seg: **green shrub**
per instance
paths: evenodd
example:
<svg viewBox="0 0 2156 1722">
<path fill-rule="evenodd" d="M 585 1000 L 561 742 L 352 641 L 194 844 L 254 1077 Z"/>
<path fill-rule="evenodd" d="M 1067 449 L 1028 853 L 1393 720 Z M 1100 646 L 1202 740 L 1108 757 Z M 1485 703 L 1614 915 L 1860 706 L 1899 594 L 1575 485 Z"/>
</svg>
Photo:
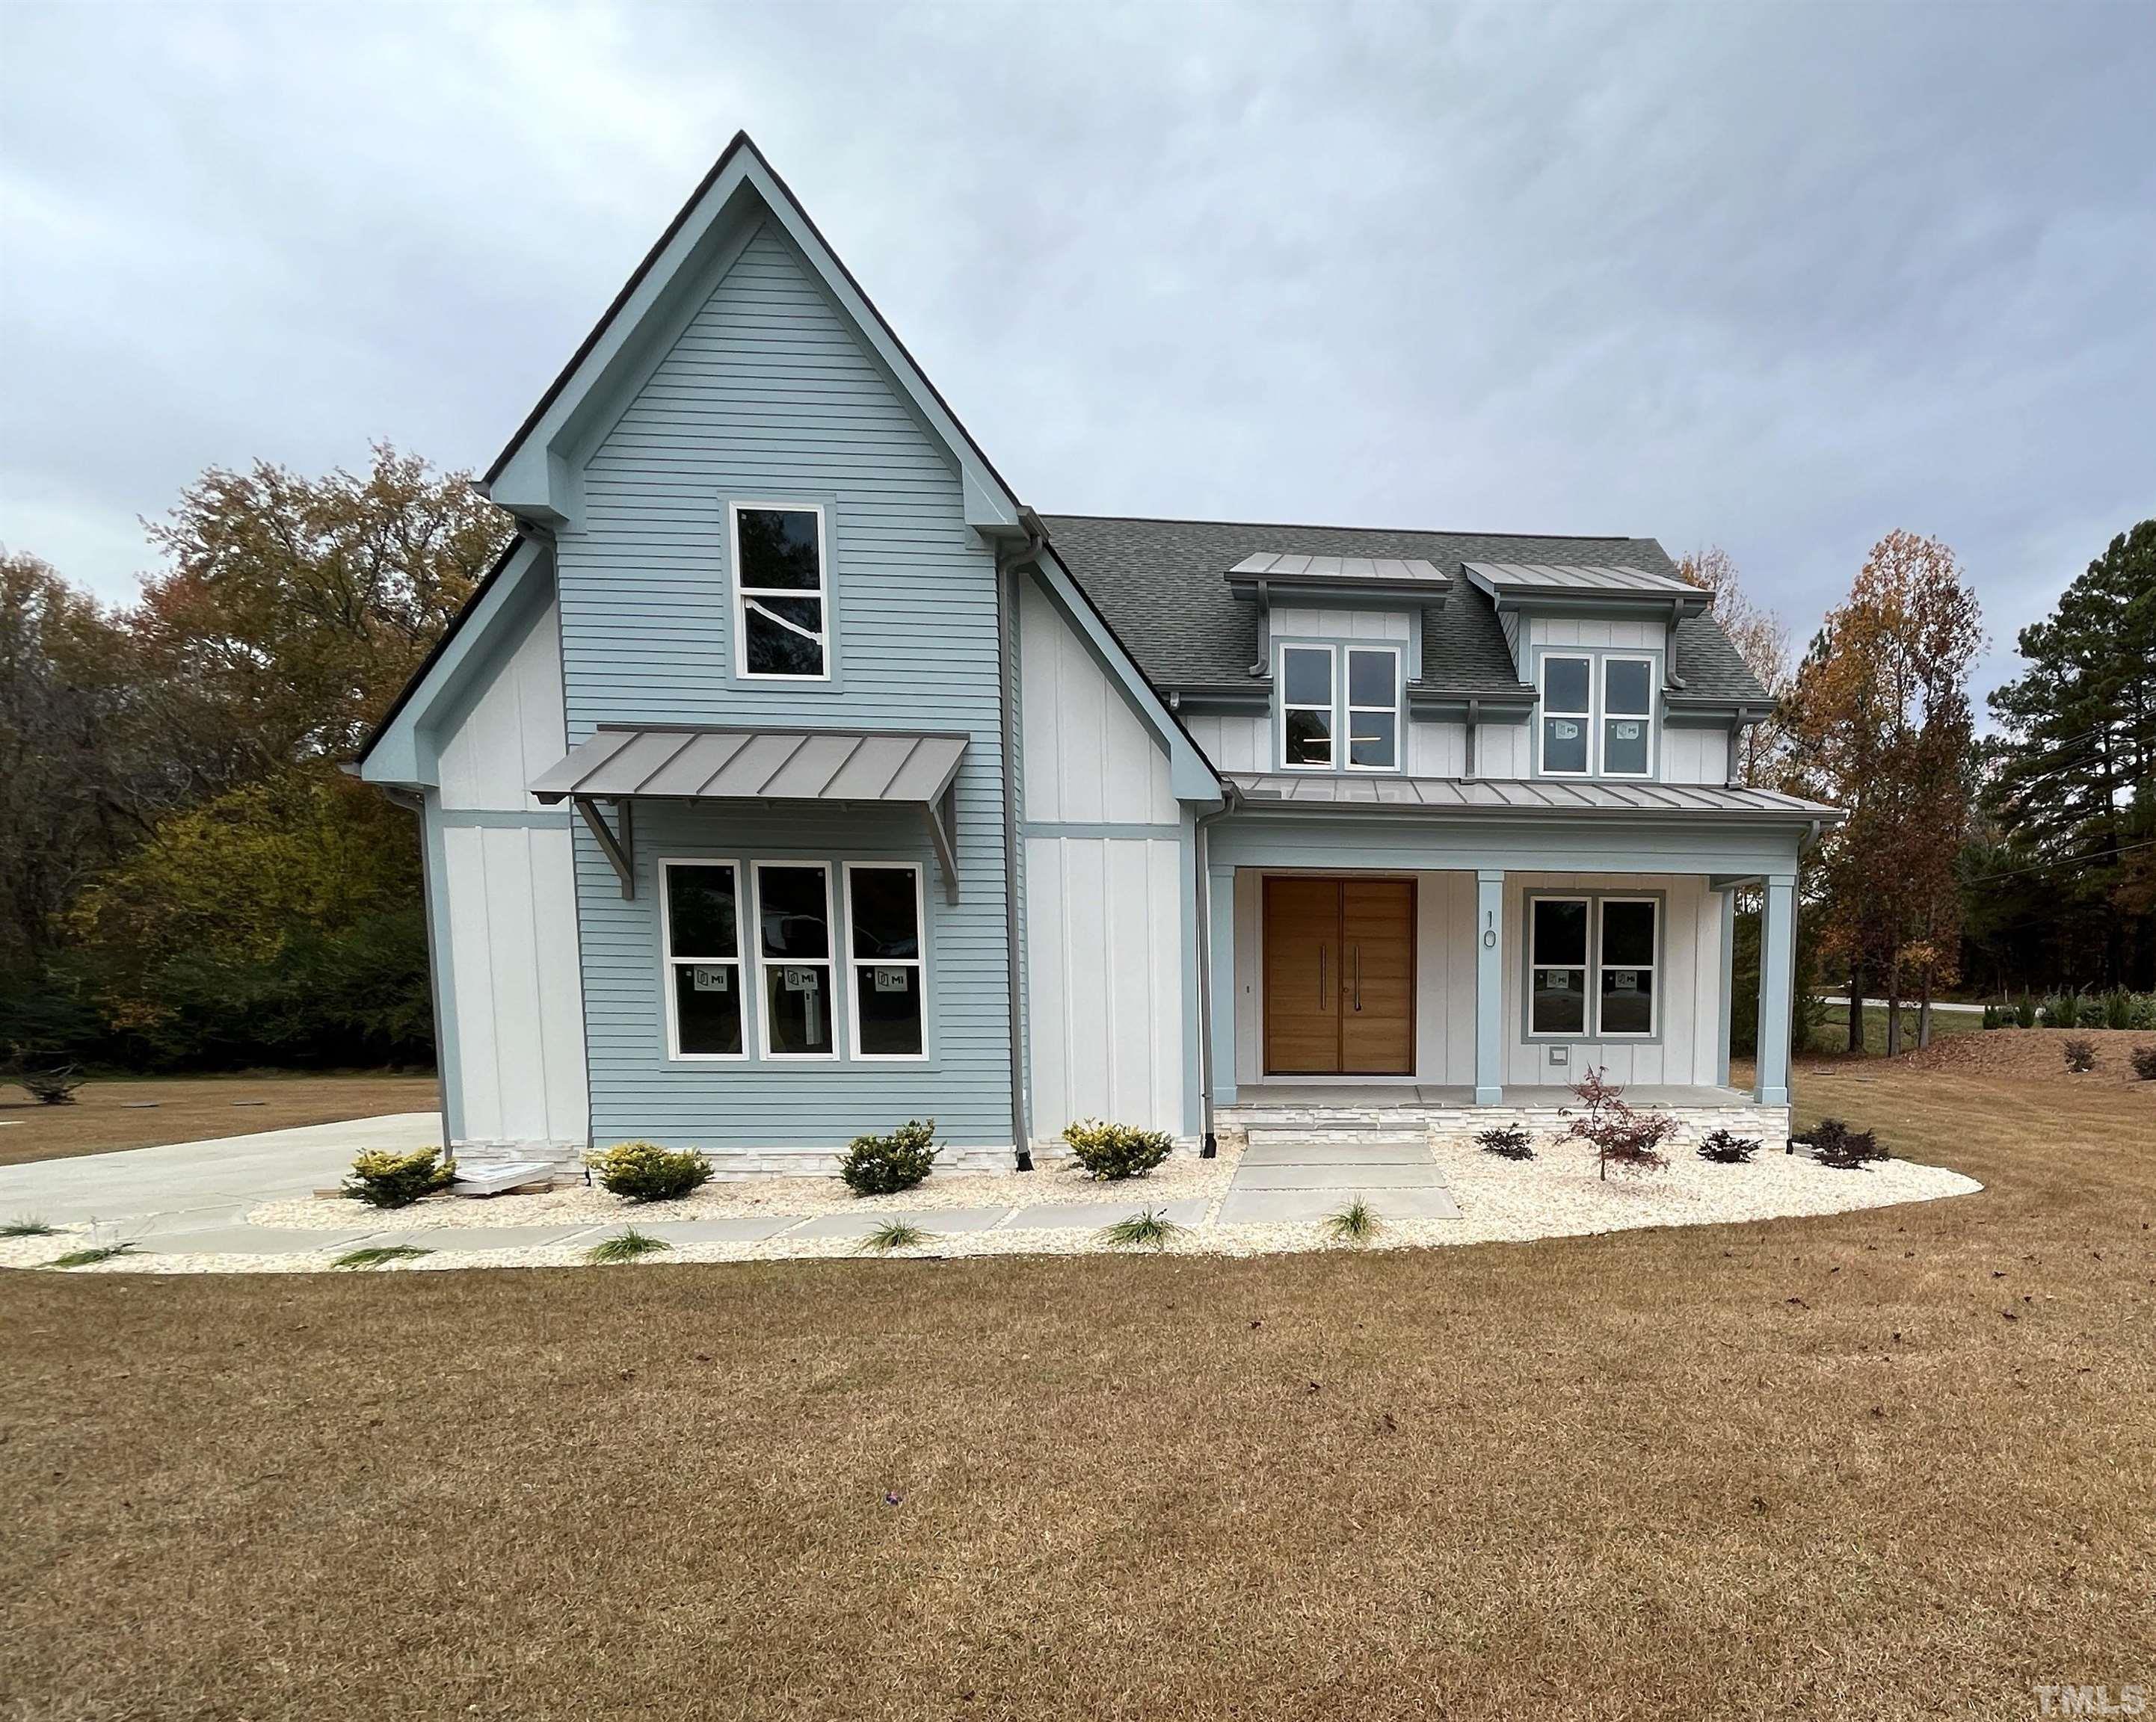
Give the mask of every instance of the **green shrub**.
<svg viewBox="0 0 2156 1722">
<path fill-rule="evenodd" d="M 2025 1029 L 2035 1027 L 2037 1022 L 2037 1008 L 2032 998 L 2025 992 L 2014 1006 L 2014 1019 L 2016 1027 Z"/>
<path fill-rule="evenodd" d="M 2047 996 L 2041 1007 L 2041 1014 L 2045 1025 L 2056 1028 L 2073 1028 L 2082 1025 L 2084 1016 L 2094 1014 L 2078 992 L 2070 990 Z"/>
<path fill-rule="evenodd" d="M 2127 1030 L 2134 1027 L 2135 996 L 2128 990 L 2120 987 L 2102 995 L 2100 1002 L 2102 1027 L 2112 1030 Z"/>
<path fill-rule="evenodd" d="M 2143 1080 L 2156 1081 L 2156 1045 L 2144 1045 L 2133 1048 L 2129 1055 L 2129 1062 L 2137 1078 Z"/>
<path fill-rule="evenodd" d="M 1063 1130 L 1063 1139 L 1086 1173 L 1096 1180 L 1118 1181 L 1144 1176 L 1163 1162 L 1172 1151 L 1172 1140 L 1166 1133 L 1092 1119 L 1071 1121 Z"/>
<path fill-rule="evenodd" d="M 1740 1138 L 1724 1129 L 1717 1129 L 1707 1136 L 1697 1147 L 1697 1157 L 1713 1162 L 1725 1164 L 1748 1164 L 1759 1150 L 1762 1142 L 1758 1139 Z"/>
<path fill-rule="evenodd" d="M 916 1186 L 930 1174 L 940 1151 L 934 1144 L 935 1120 L 912 1120 L 886 1135 L 864 1135 L 854 1139 L 840 1161 L 839 1176 L 856 1195 L 869 1196 L 894 1193 Z"/>
<path fill-rule="evenodd" d="M 672 1151 L 649 1141 L 627 1141 L 587 1156 L 587 1165 L 608 1192 L 638 1203 L 675 1200 L 690 1195 L 712 1176 L 711 1166 L 702 1155 L 692 1151 Z"/>
<path fill-rule="evenodd" d="M 2097 1049 L 2094 1043 L 2084 1038 L 2075 1038 L 2063 1043 L 2061 1050 L 2069 1071 L 2076 1074 L 2085 1074 L 2094 1070 L 2097 1060 Z"/>
<path fill-rule="evenodd" d="M 377 1208 L 396 1208 L 413 1204 L 423 1197 L 447 1187 L 454 1179 L 454 1168 L 444 1161 L 439 1149 L 429 1148 L 404 1154 L 389 1151 L 367 1151 L 357 1156 L 343 1186 L 346 1196 Z"/>
</svg>

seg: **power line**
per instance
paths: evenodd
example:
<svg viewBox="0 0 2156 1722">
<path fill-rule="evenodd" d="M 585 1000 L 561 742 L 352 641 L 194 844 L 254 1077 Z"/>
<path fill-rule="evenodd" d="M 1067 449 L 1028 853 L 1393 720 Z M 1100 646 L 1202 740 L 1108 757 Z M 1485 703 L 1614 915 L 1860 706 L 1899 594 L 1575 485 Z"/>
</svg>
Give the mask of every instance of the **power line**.
<svg viewBox="0 0 2156 1722">
<path fill-rule="evenodd" d="M 2036 864 L 2002 872 L 1984 874 L 1974 883 L 1986 884 L 2034 872 L 2041 872 L 2060 868 L 2079 869 L 2107 864 L 2120 855 L 2156 846 L 2156 839 L 2149 839 L 2121 846 L 2107 856 L 2073 858 Z"/>
</svg>

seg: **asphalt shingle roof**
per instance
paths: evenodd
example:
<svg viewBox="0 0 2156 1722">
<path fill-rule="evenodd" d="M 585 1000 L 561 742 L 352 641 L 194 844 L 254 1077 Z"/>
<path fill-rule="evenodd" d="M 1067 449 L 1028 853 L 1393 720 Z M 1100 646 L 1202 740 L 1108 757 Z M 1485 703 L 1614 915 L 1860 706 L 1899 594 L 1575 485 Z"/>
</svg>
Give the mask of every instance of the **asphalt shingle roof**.
<svg viewBox="0 0 2156 1722">
<path fill-rule="evenodd" d="M 1076 515 L 1041 516 L 1056 554 L 1091 597 L 1158 689 L 1254 686 L 1248 667 L 1258 657 L 1256 606 L 1232 596 L 1224 574 L 1245 557 L 1260 552 L 1428 560 L 1452 578 L 1455 587 L 1441 609 L 1425 612 L 1422 687 L 1446 692 L 1517 693 L 1521 686 L 1491 599 L 1460 577 L 1465 561 L 1633 567 L 1673 577 L 1675 564 L 1652 539 L 1533 536 Z M 1687 695 L 1764 702 L 1765 694 L 1710 614 L 1686 620 L 1677 629 L 1677 669 Z"/>
</svg>

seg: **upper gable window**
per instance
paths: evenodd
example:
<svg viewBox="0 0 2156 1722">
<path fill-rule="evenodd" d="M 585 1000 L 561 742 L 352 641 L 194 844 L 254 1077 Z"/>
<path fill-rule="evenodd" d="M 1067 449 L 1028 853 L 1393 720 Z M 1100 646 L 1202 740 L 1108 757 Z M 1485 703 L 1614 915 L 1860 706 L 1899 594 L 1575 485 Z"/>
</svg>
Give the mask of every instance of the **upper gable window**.
<svg viewBox="0 0 2156 1722">
<path fill-rule="evenodd" d="M 1347 649 L 1348 763 L 1351 770 L 1396 771 L 1399 763 L 1399 702 L 1400 653 L 1392 647 L 1352 647 Z"/>
<path fill-rule="evenodd" d="M 1655 700 L 1655 659 L 1645 654 L 1546 652 L 1540 660 L 1539 772 L 1547 776 L 1648 777 L 1652 771 Z"/>
<path fill-rule="evenodd" d="M 1402 652 L 1396 645 L 1282 643 L 1278 653 L 1279 756 L 1283 770 L 1397 771 L 1400 765 Z"/>
<path fill-rule="evenodd" d="M 735 571 L 736 672 L 744 678 L 802 680 L 829 679 L 829 589 L 824 514 L 822 507 L 737 503 L 731 505 Z"/>
</svg>

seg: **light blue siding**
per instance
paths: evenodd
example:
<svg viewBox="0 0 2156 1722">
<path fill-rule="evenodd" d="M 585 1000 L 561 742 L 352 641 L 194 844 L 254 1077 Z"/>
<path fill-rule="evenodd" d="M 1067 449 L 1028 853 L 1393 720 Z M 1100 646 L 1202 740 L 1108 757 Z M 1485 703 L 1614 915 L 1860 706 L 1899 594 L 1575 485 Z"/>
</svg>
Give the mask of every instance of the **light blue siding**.
<svg viewBox="0 0 2156 1722">
<path fill-rule="evenodd" d="M 966 525 L 959 473 L 773 224 L 765 224 L 596 448 L 582 476 L 583 510 L 557 548 L 567 708 L 572 745 L 601 722 L 762 722 L 965 732 L 971 740 L 956 786 L 961 901 L 947 904 L 918 814 L 909 810 L 777 812 L 644 802 L 637 810 L 638 894 L 627 902 L 588 832 L 577 833 L 593 1125 L 599 1140 L 633 1133 L 710 1146 L 839 1145 L 858 1131 L 932 1111 L 947 1140 L 968 1145 L 1011 1141 L 994 559 Z M 929 1064 L 670 1065 L 665 1061 L 654 860 L 701 853 L 731 857 L 909 858 L 928 866 L 932 1060 Z M 838 678 L 828 685 L 742 684 L 731 679 L 728 499 L 818 501 L 826 505 Z"/>
</svg>

